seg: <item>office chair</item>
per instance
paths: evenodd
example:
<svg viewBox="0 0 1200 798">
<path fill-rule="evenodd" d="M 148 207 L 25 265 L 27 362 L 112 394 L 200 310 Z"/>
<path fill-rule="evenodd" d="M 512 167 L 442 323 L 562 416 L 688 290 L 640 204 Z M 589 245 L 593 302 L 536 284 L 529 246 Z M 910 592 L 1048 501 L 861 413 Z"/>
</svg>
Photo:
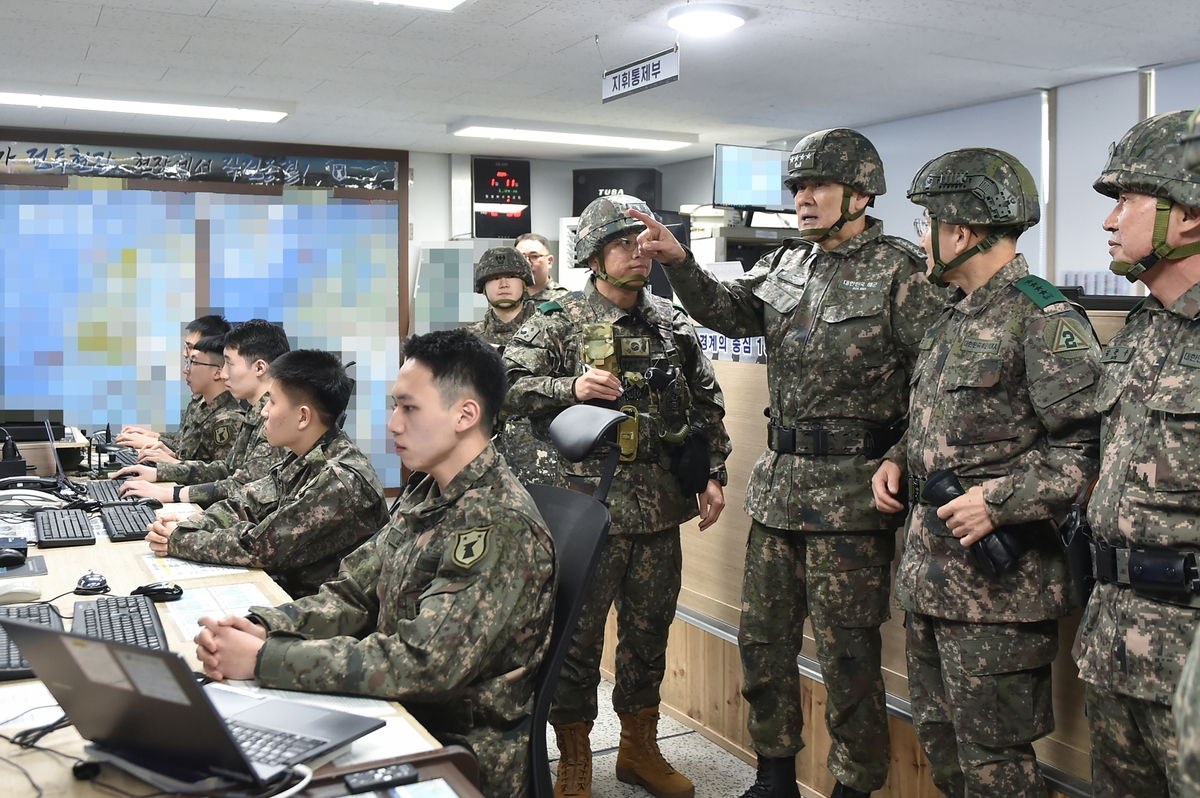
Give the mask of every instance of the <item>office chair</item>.
<svg viewBox="0 0 1200 798">
<path fill-rule="evenodd" d="M 555 686 L 566 655 L 609 529 L 611 520 L 605 502 L 621 451 L 616 442 L 616 425 L 627 417 L 619 411 L 585 405 L 575 405 L 561 412 L 550 427 L 551 439 L 565 458 L 572 462 L 580 462 L 590 453 L 602 446 L 609 446 L 609 451 L 600 485 L 595 496 L 557 487 L 535 484 L 526 485 L 548 527 L 554 543 L 558 565 L 558 582 L 550 643 L 536 679 L 531 736 L 532 798 L 553 798 L 546 735 L 546 729 Z"/>
</svg>

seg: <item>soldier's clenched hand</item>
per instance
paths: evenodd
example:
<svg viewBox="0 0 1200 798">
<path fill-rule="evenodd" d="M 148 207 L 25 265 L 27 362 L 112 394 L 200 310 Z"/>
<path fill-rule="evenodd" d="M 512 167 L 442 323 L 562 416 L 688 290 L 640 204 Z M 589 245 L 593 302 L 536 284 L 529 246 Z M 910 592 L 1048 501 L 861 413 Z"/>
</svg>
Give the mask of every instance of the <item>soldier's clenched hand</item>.
<svg viewBox="0 0 1200 798">
<path fill-rule="evenodd" d="M 946 522 L 947 527 L 960 541 L 961 545 L 968 547 L 992 532 L 995 527 L 987 508 L 982 486 L 973 486 L 964 495 L 956 498 L 937 509 L 937 515 Z"/>
<path fill-rule="evenodd" d="M 637 241 L 643 253 L 665 264 L 675 264 L 683 262 L 686 258 L 686 252 L 668 229 L 652 217 L 639 211 L 629 209 L 626 213 L 646 225 L 646 229 L 637 235 Z"/>
<path fill-rule="evenodd" d="M 871 483 L 876 507 L 880 512 L 891 513 L 901 512 L 906 507 L 898 498 L 900 491 L 903 475 L 902 469 L 894 461 L 884 459 L 872 478 Z"/>
<path fill-rule="evenodd" d="M 149 525 L 146 540 L 153 553 L 159 557 L 168 557 L 168 542 L 180 519 L 176 514 L 165 514 L 158 517 L 154 522 Z"/>
<path fill-rule="evenodd" d="M 266 638 L 266 629 L 245 618 L 230 616 L 218 621 L 210 617 L 202 617 L 198 622 L 203 628 L 194 639 L 197 645 L 197 656 L 209 676 L 215 680 L 238 679 L 253 679 L 257 655 Z"/>
<path fill-rule="evenodd" d="M 576 397 L 580 402 L 592 399 L 615 400 L 621 395 L 621 382 L 613 373 L 599 369 L 590 369 L 575 380 L 573 388 Z"/>
</svg>

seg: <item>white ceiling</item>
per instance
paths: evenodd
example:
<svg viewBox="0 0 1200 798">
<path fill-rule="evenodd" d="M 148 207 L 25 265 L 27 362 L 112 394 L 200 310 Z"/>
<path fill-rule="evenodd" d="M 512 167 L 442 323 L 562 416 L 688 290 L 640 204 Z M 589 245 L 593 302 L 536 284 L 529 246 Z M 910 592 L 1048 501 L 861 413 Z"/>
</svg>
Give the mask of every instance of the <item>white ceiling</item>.
<svg viewBox="0 0 1200 798">
<path fill-rule="evenodd" d="M 1200 60 L 1200 2 L 1181 0 L 784 0 L 739 3 L 751 13 L 744 27 L 720 39 L 681 39 L 681 79 L 675 83 L 603 105 L 599 102 L 601 72 L 672 46 L 676 33 L 666 26 L 667 11 L 685 0 L 478 0 L 450 14 L 351 0 L 0 0 L 0 90 L 276 108 L 291 114 L 276 126 L 0 106 L 0 125 L 327 144 L 657 165 L 708 155 L 714 142 L 762 145 L 833 125 L 858 126 L 1020 94 L 1149 66 Z M 698 134 L 700 143 L 668 154 L 603 153 L 576 147 L 493 142 L 449 136 L 445 127 L 468 116 Z"/>
</svg>

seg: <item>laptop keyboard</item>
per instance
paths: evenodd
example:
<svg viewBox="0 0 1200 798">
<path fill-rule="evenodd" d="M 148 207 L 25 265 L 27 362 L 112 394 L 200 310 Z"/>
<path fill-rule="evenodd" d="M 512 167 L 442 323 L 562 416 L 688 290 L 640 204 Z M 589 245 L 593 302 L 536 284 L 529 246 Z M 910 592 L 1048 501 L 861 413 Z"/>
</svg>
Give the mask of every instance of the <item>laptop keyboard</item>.
<svg viewBox="0 0 1200 798">
<path fill-rule="evenodd" d="M 118 493 L 120 482 L 115 480 L 100 480 L 87 483 L 87 493 L 92 500 L 102 503 L 111 503 L 120 501 L 121 499 Z"/>
<path fill-rule="evenodd" d="M 143 595 L 102 597 L 94 601 L 75 602 L 72 632 L 116 642 L 160 651 L 168 649 L 168 643 L 157 611 L 150 600 Z"/>
<path fill-rule="evenodd" d="M 35 521 L 38 547 L 43 549 L 59 547 L 95 545 L 95 538 L 90 528 L 86 514 L 80 509 L 49 509 L 35 512 Z"/>
<path fill-rule="evenodd" d="M 147 535 L 147 525 L 155 521 L 156 515 L 153 509 L 140 505 L 131 505 L 127 504 L 101 508 L 101 517 L 108 532 L 110 541 L 115 542 L 121 542 L 143 540 Z"/>
<path fill-rule="evenodd" d="M 226 725 L 240 748 L 251 761 L 264 764 L 275 765 L 289 764 L 323 743 L 325 741 L 280 731 L 249 726 L 234 720 L 226 719 Z"/>
<path fill-rule="evenodd" d="M 9 605 L 0 605 L 0 617 L 34 623 L 60 630 L 64 628 L 62 621 L 49 605 L 44 603 L 17 606 Z M 4 630 L 0 627 L 0 680 L 7 680 L 33 678 L 34 675 L 27 662 L 20 654 L 16 646 L 8 637 Z"/>
</svg>

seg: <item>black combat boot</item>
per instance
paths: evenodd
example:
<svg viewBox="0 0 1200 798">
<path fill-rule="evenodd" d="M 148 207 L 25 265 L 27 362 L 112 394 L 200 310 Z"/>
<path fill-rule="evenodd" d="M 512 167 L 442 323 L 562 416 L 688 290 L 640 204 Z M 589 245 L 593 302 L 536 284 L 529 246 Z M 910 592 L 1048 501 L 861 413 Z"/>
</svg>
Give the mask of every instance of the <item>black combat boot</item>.
<svg viewBox="0 0 1200 798">
<path fill-rule="evenodd" d="M 755 783 L 739 797 L 741 798 L 799 798 L 795 769 L 795 757 L 770 758 L 758 754 L 757 777 Z"/>
<path fill-rule="evenodd" d="M 855 789 L 838 782 L 831 794 L 830 798 L 870 798 L 871 793 Z"/>
</svg>

